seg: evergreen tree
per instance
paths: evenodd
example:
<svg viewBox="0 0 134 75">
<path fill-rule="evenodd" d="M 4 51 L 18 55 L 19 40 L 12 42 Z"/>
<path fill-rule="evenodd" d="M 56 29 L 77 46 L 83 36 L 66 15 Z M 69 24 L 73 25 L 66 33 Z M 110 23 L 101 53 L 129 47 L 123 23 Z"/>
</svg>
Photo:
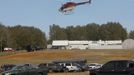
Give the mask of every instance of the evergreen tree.
<svg viewBox="0 0 134 75">
<path fill-rule="evenodd" d="M 130 39 L 134 39 L 134 30 L 132 30 L 131 32 L 130 30 L 129 37 Z"/>
</svg>

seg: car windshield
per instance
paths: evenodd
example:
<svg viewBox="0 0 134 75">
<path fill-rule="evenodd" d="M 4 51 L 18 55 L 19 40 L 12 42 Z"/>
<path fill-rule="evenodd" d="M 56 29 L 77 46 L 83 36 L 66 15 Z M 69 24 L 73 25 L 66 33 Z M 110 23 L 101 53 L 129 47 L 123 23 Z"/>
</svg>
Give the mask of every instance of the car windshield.
<svg viewBox="0 0 134 75">
<path fill-rule="evenodd" d="M 23 66 L 15 66 L 15 67 L 11 69 L 13 70 L 18 70 L 22 69 Z"/>
</svg>

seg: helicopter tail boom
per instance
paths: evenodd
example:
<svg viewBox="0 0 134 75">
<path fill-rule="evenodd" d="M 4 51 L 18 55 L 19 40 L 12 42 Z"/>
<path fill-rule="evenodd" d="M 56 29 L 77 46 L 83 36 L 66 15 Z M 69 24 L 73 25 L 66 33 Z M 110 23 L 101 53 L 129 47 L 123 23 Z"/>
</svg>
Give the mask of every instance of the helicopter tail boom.
<svg viewBox="0 0 134 75">
<path fill-rule="evenodd" d="M 91 0 L 88 1 L 79 3 L 75 4 L 78 5 L 82 5 L 87 3 L 91 4 Z"/>
</svg>

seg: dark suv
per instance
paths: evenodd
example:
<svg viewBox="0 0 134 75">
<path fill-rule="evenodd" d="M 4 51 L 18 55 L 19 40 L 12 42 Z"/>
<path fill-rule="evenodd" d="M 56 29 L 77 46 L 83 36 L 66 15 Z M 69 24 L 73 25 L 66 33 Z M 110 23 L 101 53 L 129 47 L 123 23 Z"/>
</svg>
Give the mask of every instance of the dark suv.
<svg viewBox="0 0 134 75">
<path fill-rule="evenodd" d="M 25 64 L 23 65 L 17 65 L 12 68 L 12 69 L 5 71 L 2 72 L 1 75 L 47 75 L 47 71 L 45 70 L 41 70 L 35 67 L 30 64 Z"/>
<path fill-rule="evenodd" d="M 49 72 L 59 72 L 63 71 L 63 67 L 61 65 L 52 63 L 42 63 L 37 66 L 40 68 L 47 68 Z"/>
<path fill-rule="evenodd" d="M 132 60 L 112 60 L 114 61 L 110 61 L 105 64 L 99 69 L 94 70 L 90 70 L 90 75 L 134 75 L 134 61 Z"/>
<path fill-rule="evenodd" d="M 12 69 L 12 68 L 16 66 L 15 64 L 5 64 L 1 66 L 1 72 L 7 71 Z"/>
</svg>

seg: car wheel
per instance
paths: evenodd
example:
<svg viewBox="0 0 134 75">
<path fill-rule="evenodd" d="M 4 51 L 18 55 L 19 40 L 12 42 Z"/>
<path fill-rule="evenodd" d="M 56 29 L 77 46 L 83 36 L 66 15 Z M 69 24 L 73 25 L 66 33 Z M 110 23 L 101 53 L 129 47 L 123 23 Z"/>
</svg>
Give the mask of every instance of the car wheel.
<svg viewBox="0 0 134 75">
<path fill-rule="evenodd" d="M 67 69 L 65 69 L 64 72 L 69 72 L 69 70 Z"/>
<path fill-rule="evenodd" d="M 49 72 L 53 72 L 53 70 L 51 69 L 49 69 Z"/>
<path fill-rule="evenodd" d="M 38 73 L 38 75 L 43 75 L 43 73 Z"/>
</svg>

